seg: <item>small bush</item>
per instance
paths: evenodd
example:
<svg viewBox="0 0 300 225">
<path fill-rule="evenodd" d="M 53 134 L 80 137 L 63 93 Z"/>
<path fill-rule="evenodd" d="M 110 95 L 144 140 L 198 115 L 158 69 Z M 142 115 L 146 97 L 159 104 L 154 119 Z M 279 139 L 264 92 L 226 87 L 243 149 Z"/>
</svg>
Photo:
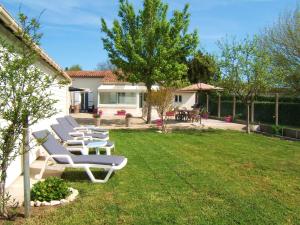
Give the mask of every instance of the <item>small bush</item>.
<svg viewBox="0 0 300 225">
<path fill-rule="evenodd" d="M 46 181 L 40 181 L 35 184 L 34 185 L 31 191 L 31 199 L 34 201 L 46 201 L 48 202 L 52 200 L 58 200 L 66 198 L 70 193 L 70 192 L 67 185 L 65 181 L 59 178 L 55 177 L 50 177 L 46 179 L 44 180 Z"/>
<path fill-rule="evenodd" d="M 276 135 L 282 135 L 282 127 L 280 126 L 273 125 L 272 128 L 272 133 Z"/>
</svg>

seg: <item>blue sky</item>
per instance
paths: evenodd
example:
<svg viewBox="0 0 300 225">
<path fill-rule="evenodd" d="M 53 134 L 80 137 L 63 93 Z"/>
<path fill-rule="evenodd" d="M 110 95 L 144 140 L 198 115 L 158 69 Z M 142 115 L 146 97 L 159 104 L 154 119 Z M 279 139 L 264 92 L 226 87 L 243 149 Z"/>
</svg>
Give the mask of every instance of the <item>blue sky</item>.
<svg viewBox="0 0 300 225">
<path fill-rule="evenodd" d="M 86 70 L 94 70 L 98 62 L 105 62 L 107 59 L 107 54 L 102 45 L 100 26 L 100 18 L 102 17 L 110 24 L 117 17 L 118 7 L 118 0 L 9 0 L 0 0 L 0 2 L 16 19 L 20 6 L 22 12 L 31 17 L 37 17 L 41 11 L 45 10 L 40 20 L 42 27 L 41 31 L 45 34 L 42 40 L 42 46 L 53 59 L 64 68 L 74 64 L 80 64 Z M 227 35 L 241 37 L 261 32 L 263 28 L 274 23 L 280 14 L 290 9 L 295 8 L 299 0 L 162 0 L 169 4 L 170 11 L 183 8 L 185 3 L 190 3 L 191 23 L 190 30 L 198 29 L 200 40 L 200 47 L 211 53 L 217 53 L 218 49 L 216 45 L 216 41 Z M 137 8 L 141 6 L 143 0 L 130 0 Z"/>
</svg>

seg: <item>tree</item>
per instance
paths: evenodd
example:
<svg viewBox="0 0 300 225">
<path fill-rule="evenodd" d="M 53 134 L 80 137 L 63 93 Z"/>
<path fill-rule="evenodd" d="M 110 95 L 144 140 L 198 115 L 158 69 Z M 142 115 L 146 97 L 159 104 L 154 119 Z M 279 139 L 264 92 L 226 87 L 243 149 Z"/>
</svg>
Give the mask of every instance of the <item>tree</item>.
<svg viewBox="0 0 300 225">
<path fill-rule="evenodd" d="M 160 89 L 156 91 L 153 91 L 149 94 L 152 95 L 147 97 L 149 97 L 149 101 L 151 101 L 152 106 L 154 106 L 155 107 L 162 122 L 162 132 L 165 133 L 166 131 L 167 126 L 166 121 L 166 112 L 171 111 L 173 108 L 173 93 L 174 89 L 170 88 L 161 87 Z"/>
<path fill-rule="evenodd" d="M 210 82 L 218 80 L 220 75 L 218 66 L 214 56 L 207 53 L 205 54 L 199 50 L 191 59 L 189 59 L 187 63 L 188 67 L 188 80 L 193 84 L 201 82 L 206 83 L 210 83 Z"/>
<path fill-rule="evenodd" d="M 42 36 L 38 31 L 40 26 L 36 19 L 30 19 L 20 12 L 19 19 L 20 29 L 16 34 L 21 41 L 17 42 L 12 42 L 0 37 L 0 63 L 1 67 L 0 72 L 0 94 L 1 98 L 0 105 L 0 117 L 5 121 L 4 125 L 0 127 L 0 196 L 1 200 L 0 211 L 1 215 L 7 217 L 8 215 L 5 198 L 5 186 L 7 175 L 7 169 L 13 160 L 18 156 L 25 153 L 24 149 L 26 141 L 25 131 L 31 126 L 43 119 L 51 117 L 57 112 L 54 105 L 57 101 L 52 98 L 52 94 L 48 89 L 53 85 L 58 85 L 54 76 L 43 73 L 40 69 L 35 66 L 38 60 L 37 51 L 37 47 Z"/>
<path fill-rule="evenodd" d="M 144 82 L 150 95 L 153 84 L 159 84 L 165 86 L 171 86 L 186 75 L 187 67 L 182 59 L 191 56 L 194 52 L 198 43 L 198 36 L 196 30 L 192 33 L 188 33 L 188 29 L 190 20 L 190 16 L 187 4 L 182 11 L 175 10 L 171 19 L 167 19 L 168 5 L 159 0 L 144 0 L 143 8 L 136 13 L 132 4 L 125 0 L 120 0 L 119 16 L 120 20 L 115 20 L 110 30 L 102 17 L 102 30 L 106 36 L 102 38 L 104 47 L 108 52 L 109 60 L 121 71 L 116 74 L 122 79 L 133 83 Z M 147 122 L 151 123 L 151 104 L 148 104 Z"/>
<path fill-rule="evenodd" d="M 97 64 L 96 69 L 97 70 L 109 70 L 113 71 L 117 69 L 116 68 L 108 59 L 106 62 L 101 62 Z"/>
<path fill-rule="evenodd" d="M 218 43 L 221 52 L 221 56 L 219 62 L 222 74 L 222 79 L 220 85 L 224 87 L 226 91 L 240 98 L 247 108 L 247 132 L 250 133 L 250 128 L 249 124 L 250 106 L 258 94 L 265 93 L 273 87 L 274 82 L 270 65 L 271 61 L 267 52 L 262 48 L 259 39 L 255 36 L 253 39 L 247 38 L 241 41 L 237 41 L 234 39 L 230 41 L 226 40 Z"/>
<path fill-rule="evenodd" d="M 279 72 L 279 80 L 283 80 L 285 82 L 283 84 L 279 84 L 279 86 L 283 86 L 291 88 L 298 93 L 300 93 L 300 10 L 299 5 L 294 11 L 290 11 L 278 19 L 277 23 L 272 27 L 266 29 L 263 38 L 266 49 L 268 49 L 269 53 L 272 58 L 274 70 L 275 71 Z"/>
<path fill-rule="evenodd" d="M 82 67 L 78 64 L 76 64 L 71 66 L 68 68 L 69 67 L 65 68 L 69 71 L 81 71 L 82 69 Z"/>
</svg>

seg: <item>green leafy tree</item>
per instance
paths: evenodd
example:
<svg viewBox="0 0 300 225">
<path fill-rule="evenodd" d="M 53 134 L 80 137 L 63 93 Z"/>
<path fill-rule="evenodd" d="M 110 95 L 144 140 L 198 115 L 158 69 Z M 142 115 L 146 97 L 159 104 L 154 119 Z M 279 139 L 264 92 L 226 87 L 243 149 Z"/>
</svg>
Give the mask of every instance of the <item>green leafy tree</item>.
<svg viewBox="0 0 300 225">
<path fill-rule="evenodd" d="M 268 50 L 273 62 L 274 71 L 278 75 L 279 81 L 283 81 L 283 83 L 279 83 L 279 87 L 287 87 L 291 88 L 294 92 L 300 93 L 300 8 L 299 6 L 293 11 L 289 11 L 278 19 L 278 21 L 271 27 L 266 29 L 263 36 L 265 47 Z"/>
<path fill-rule="evenodd" d="M 5 185 L 7 177 L 7 170 L 12 161 L 18 156 L 25 153 L 24 148 L 26 139 L 24 130 L 41 120 L 52 116 L 57 112 L 54 105 L 57 101 L 53 98 L 49 88 L 53 85 L 59 85 L 54 76 L 43 73 L 40 69 L 35 66 L 39 57 L 37 56 L 38 46 L 42 35 L 38 32 L 40 25 L 36 19 L 30 19 L 20 12 L 19 17 L 20 30 L 16 33 L 17 38 L 13 41 L 0 37 L 0 93 L 1 98 L 0 103 L 0 117 L 4 122 L 0 128 L 0 200 L 1 198 L 0 212 L 1 216 L 9 217 L 6 205 L 7 201 L 3 201 L 5 198 Z"/>
<path fill-rule="evenodd" d="M 250 115 L 250 107 L 257 95 L 268 91 L 274 86 L 274 79 L 272 75 L 272 71 L 270 69 L 271 60 L 267 52 L 261 47 L 261 43 L 257 37 L 251 39 L 248 37 L 241 41 L 238 41 L 234 39 L 230 41 L 226 40 L 218 43 L 221 53 L 219 63 L 222 74 L 222 79 L 219 83 L 230 93 L 240 98 L 247 108 L 247 132 L 250 133 L 249 119 Z"/>
<path fill-rule="evenodd" d="M 158 84 L 165 86 L 171 86 L 175 84 L 185 76 L 188 68 L 182 59 L 189 57 L 194 53 L 198 43 L 198 36 L 196 30 L 192 33 L 188 33 L 188 29 L 190 21 L 190 15 L 188 12 L 188 4 L 184 7 L 183 11 L 174 11 L 173 15 L 169 20 L 167 15 L 168 9 L 168 5 L 159 0 L 144 0 L 143 8 L 136 13 L 133 6 L 126 0 L 120 0 L 119 16 L 120 20 L 114 20 L 112 29 L 109 29 L 104 19 L 102 19 L 102 30 L 106 35 L 103 39 L 104 47 L 108 52 L 109 59 L 120 70 L 117 74 L 119 78 L 134 83 L 142 82 L 146 85 L 148 93 L 151 93 L 151 89 L 153 85 Z M 148 104 L 147 117 L 147 122 L 150 123 L 151 119 L 151 104 Z"/>
<path fill-rule="evenodd" d="M 201 82 L 205 83 L 209 83 L 217 81 L 220 77 L 219 68 L 216 60 L 214 56 L 207 53 L 206 54 L 202 53 L 204 52 L 198 51 L 192 58 L 188 60 L 187 65 L 188 63 L 188 80 L 193 84 Z"/>
<path fill-rule="evenodd" d="M 82 69 L 82 67 L 78 64 L 76 64 L 71 66 L 68 68 L 67 66 L 66 70 L 71 71 L 81 71 Z"/>
</svg>

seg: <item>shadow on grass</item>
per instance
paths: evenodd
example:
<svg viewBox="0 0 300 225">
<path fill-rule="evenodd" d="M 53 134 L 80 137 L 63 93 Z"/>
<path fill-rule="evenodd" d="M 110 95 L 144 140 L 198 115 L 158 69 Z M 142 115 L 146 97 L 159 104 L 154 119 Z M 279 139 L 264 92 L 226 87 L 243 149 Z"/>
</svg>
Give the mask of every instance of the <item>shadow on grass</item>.
<svg viewBox="0 0 300 225">
<path fill-rule="evenodd" d="M 171 133 L 178 134 L 180 133 L 194 135 L 199 135 L 209 133 L 220 133 L 225 132 L 222 130 L 209 128 L 200 130 L 195 128 L 175 128 L 170 132 L 166 134 L 173 134 Z M 140 129 L 138 130 L 130 129 L 117 129 L 112 131 L 115 132 L 119 134 L 134 134 L 144 132 L 142 133 L 147 133 L 158 134 L 158 129 L 156 128 L 148 128 L 144 129 Z"/>
<path fill-rule="evenodd" d="M 91 181 L 87 174 L 84 170 L 80 169 L 67 168 L 63 173 L 61 177 L 61 178 L 67 180 L 65 181 L 73 182 L 84 181 L 91 182 Z M 92 172 L 96 179 L 104 179 L 107 173 L 106 171 L 101 171 L 98 169 L 91 169 Z M 114 176 L 114 171 L 110 177 L 111 180 Z"/>
</svg>

